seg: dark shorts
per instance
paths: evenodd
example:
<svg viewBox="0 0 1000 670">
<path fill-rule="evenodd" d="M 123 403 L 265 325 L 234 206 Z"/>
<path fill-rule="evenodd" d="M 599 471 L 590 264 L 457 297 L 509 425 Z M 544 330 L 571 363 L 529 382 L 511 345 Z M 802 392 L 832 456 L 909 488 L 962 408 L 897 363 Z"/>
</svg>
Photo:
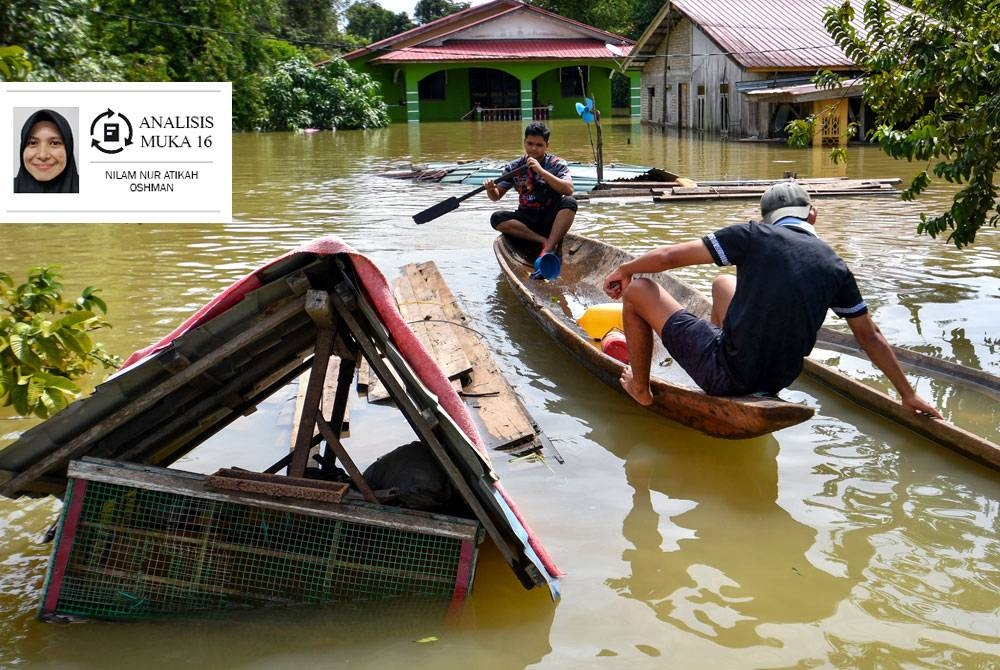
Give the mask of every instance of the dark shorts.
<svg viewBox="0 0 1000 670">
<path fill-rule="evenodd" d="M 664 325 L 661 335 L 662 342 L 670 354 L 702 389 L 708 394 L 722 396 L 743 395 L 752 392 L 734 377 L 725 359 L 723 348 L 722 329 L 682 309 L 671 316 Z"/>
<path fill-rule="evenodd" d="M 560 210 L 569 210 L 576 212 L 578 206 L 576 200 L 571 196 L 562 196 L 555 207 L 543 209 L 525 209 L 519 208 L 515 211 L 504 210 L 494 212 L 491 217 L 490 224 L 495 230 L 499 224 L 508 220 L 515 219 L 523 223 L 534 232 L 544 237 L 550 234 L 555 217 Z"/>
</svg>

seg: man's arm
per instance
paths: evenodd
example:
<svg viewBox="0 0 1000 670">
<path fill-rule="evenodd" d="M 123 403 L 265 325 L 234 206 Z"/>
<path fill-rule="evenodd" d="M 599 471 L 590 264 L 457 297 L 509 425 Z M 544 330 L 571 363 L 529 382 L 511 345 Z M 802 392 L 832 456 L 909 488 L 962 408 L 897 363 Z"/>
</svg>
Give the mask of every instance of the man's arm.
<svg viewBox="0 0 1000 670">
<path fill-rule="evenodd" d="M 891 347 L 868 313 L 846 320 L 856 340 L 869 358 L 885 375 L 899 393 L 903 407 L 914 414 L 925 414 L 939 419 L 943 418 L 937 409 L 916 394 L 905 375 Z"/>
<path fill-rule="evenodd" d="M 714 263 L 711 253 L 700 239 L 688 242 L 656 248 L 620 266 L 607 277 L 604 284 L 604 290 L 612 299 L 618 299 L 631 281 L 633 275 L 643 273 L 650 274 L 685 266 Z"/>
</svg>

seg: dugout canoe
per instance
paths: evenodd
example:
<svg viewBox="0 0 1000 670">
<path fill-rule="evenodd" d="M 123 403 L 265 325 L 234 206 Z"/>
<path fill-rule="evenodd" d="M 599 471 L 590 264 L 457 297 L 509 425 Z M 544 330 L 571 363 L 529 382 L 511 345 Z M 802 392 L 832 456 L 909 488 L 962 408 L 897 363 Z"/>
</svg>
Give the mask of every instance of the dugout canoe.
<svg viewBox="0 0 1000 670">
<path fill-rule="evenodd" d="M 609 302 L 602 289 L 604 277 L 621 263 L 631 258 L 626 252 L 593 239 L 571 234 L 564 239 L 561 275 L 554 282 L 531 280 L 535 250 L 526 249 L 516 241 L 502 235 L 494 241 L 494 250 L 504 276 L 520 300 L 539 324 L 584 367 L 608 385 L 623 393 L 618 380 L 624 367 L 621 362 L 603 353 L 598 342 L 590 338 L 576 321 L 590 305 Z M 733 397 L 710 396 L 701 391 L 679 365 L 670 362 L 666 350 L 656 341 L 653 355 L 654 367 L 651 383 L 654 400 L 649 409 L 682 424 L 712 436 L 730 439 L 752 438 L 798 424 L 813 417 L 814 408 L 770 397 L 747 396 Z M 652 276 L 694 313 L 705 314 L 710 304 L 700 293 L 668 273 Z"/>
<path fill-rule="evenodd" d="M 609 302 L 602 289 L 603 278 L 632 255 L 594 239 L 571 234 L 564 240 L 562 274 L 553 282 L 531 280 L 530 251 L 502 235 L 495 240 L 494 249 L 504 275 L 522 303 L 547 332 L 589 370 L 616 390 L 621 390 L 618 381 L 623 365 L 600 350 L 599 343 L 589 338 L 576 321 L 590 305 Z M 670 359 L 660 343 L 654 340 L 654 411 L 710 435 L 729 438 L 752 437 L 804 421 L 812 416 L 814 409 L 799 404 L 758 397 L 718 397 L 705 395 L 676 364 L 657 364 Z M 878 414 L 930 440 L 1000 470 L 1000 445 L 951 423 L 907 414 L 895 398 L 815 358 L 806 358 L 803 373 L 865 409 Z M 911 350 L 892 346 L 897 358 L 908 373 L 929 376 L 1000 399 L 1000 380 L 995 375 Z M 693 287 L 665 272 L 653 277 L 695 314 L 706 315 L 711 306 L 707 298 Z M 850 334 L 825 327 L 818 332 L 817 347 L 864 357 Z"/>
</svg>

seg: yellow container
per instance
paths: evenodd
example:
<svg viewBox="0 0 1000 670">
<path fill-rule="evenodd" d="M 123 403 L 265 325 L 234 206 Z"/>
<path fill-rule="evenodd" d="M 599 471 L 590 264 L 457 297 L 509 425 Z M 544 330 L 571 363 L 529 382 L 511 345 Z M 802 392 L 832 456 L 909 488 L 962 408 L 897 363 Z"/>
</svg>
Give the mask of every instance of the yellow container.
<svg viewBox="0 0 1000 670">
<path fill-rule="evenodd" d="M 598 340 L 602 339 L 607 333 L 613 329 L 623 330 L 622 303 L 604 303 L 590 306 L 577 321 L 578 325 L 593 339 Z"/>
</svg>

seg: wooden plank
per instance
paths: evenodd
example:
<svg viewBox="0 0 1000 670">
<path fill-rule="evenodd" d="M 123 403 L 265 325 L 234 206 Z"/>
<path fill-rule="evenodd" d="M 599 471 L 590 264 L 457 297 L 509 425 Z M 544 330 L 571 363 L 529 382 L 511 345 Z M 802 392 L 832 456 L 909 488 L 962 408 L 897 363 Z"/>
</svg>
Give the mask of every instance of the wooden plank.
<svg viewBox="0 0 1000 670">
<path fill-rule="evenodd" d="M 362 356 L 357 369 L 357 383 L 356 388 L 359 393 L 366 393 L 370 386 L 372 375 L 370 366 L 365 358 Z"/>
<path fill-rule="evenodd" d="M 206 479 L 205 483 L 208 488 L 245 492 L 277 497 L 286 497 L 335 503 L 340 502 L 349 486 L 343 483 L 284 476 L 225 468 L 218 471 Z"/>
<path fill-rule="evenodd" d="M 324 381 L 321 405 L 321 412 L 324 417 L 330 417 L 335 399 L 339 372 L 341 364 L 341 358 L 331 356 Z M 299 376 L 294 415 L 292 423 L 290 448 L 294 448 L 294 437 L 297 432 L 310 372 L 306 371 Z M 342 425 L 341 433 L 342 437 L 348 437 L 350 428 L 348 410 L 345 409 L 345 415 Z M 319 434 L 318 427 L 314 432 L 314 436 Z"/>
<path fill-rule="evenodd" d="M 333 348 L 335 333 L 332 329 L 320 327 L 317 333 L 315 352 L 299 423 L 295 435 L 292 460 L 288 468 L 288 475 L 295 477 L 303 477 L 308 463 L 312 441 L 316 428 L 316 418 L 319 413 L 325 379 Z M 317 292 L 310 291 L 308 296 Z"/>
<path fill-rule="evenodd" d="M 456 339 L 455 329 L 449 323 L 437 295 L 423 290 L 419 296 L 416 292 L 420 286 L 415 286 L 404 268 L 404 275 L 393 281 L 393 291 L 400 314 L 449 379 L 458 382 L 455 389 L 461 389 L 462 383 L 468 379 L 472 371 L 472 364 L 463 348 Z M 378 402 L 388 399 L 389 395 L 384 386 L 376 377 L 369 378 L 367 393 L 369 402 Z M 424 283 L 420 276 L 414 279 L 420 284 Z"/>
<path fill-rule="evenodd" d="M 457 344 L 455 330 L 447 320 L 444 310 L 444 305 L 437 300 L 439 293 L 429 295 L 423 291 L 421 295 L 416 294 L 417 288 L 423 288 L 423 277 L 411 273 L 407 273 L 404 268 L 404 275 L 393 282 L 393 290 L 400 313 L 406 322 L 428 349 L 441 368 L 449 379 L 461 379 L 471 373 L 472 365 L 463 348 Z M 438 273 L 437 278 L 443 285 L 443 281 Z"/>
<path fill-rule="evenodd" d="M 439 308 L 441 318 L 449 323 L 453 339 L 465 354 L 471 365 L 471 371 L 460 392 L 470 408 L 488 448 L 506 449 L 537 440 L 537 426 L 516 394 L 501 372 L 479 334 L 470 326 L 470 321 L 433 262 L 407 265 L 403 270 L 405 280 L 412 289 L 414 299 L 421 304 L 432 304 Z"/>
</svg>

